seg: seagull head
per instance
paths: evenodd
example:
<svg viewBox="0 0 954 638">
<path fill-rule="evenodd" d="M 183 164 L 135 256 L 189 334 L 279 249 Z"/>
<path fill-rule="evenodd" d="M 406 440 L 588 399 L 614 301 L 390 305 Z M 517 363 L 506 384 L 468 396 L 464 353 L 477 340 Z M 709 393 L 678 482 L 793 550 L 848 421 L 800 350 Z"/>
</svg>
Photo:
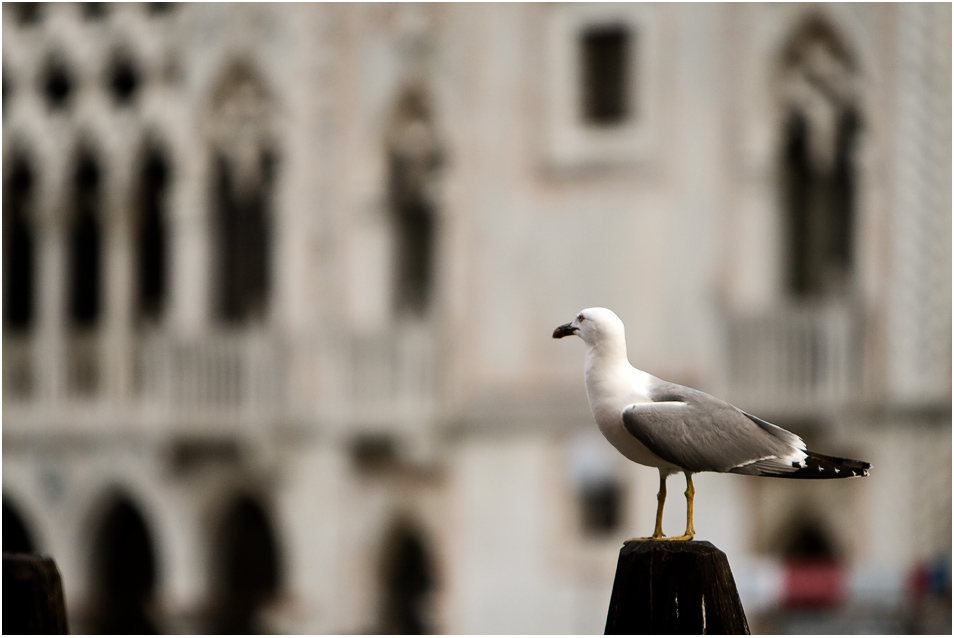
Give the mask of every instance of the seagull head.
<svg viewBox="0 0 954 638">
<path fill-rule="evenodd" d="M 595 345 L 607 341 L 624 341 L 624 324 L 614 312 L 605 308 L 595 307 L 582 310 L 573 321 L 559 326 L 553 331 L 553 338 L 557 339 L 572 335 L 578 335 L 588 345 Z"/>
</svg>

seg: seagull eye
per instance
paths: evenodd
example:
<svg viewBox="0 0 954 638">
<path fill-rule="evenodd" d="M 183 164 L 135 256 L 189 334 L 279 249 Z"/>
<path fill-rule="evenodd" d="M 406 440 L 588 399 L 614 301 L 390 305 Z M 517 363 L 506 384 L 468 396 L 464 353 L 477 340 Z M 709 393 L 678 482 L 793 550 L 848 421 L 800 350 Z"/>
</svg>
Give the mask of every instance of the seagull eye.
<svg viewBox="0 0 954 638">
<path fill-rule="evenodd" d="M 581 323 L 583 322 L 585 318 L 584 317 L 581 313 L 577 317 L 577 321 Z"/>
</svg>

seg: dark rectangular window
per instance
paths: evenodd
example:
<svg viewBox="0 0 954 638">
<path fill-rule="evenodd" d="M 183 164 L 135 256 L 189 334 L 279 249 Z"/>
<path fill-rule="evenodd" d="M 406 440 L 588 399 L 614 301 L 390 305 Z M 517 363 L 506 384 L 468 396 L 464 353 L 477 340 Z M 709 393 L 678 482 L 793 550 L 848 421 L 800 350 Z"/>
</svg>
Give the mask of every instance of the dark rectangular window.
<svg viewBox="0 0 954 638">
<path fill-rule="evenodd" d="M 6 326 L 22 330 L 30 329 L 33 318 L 34 292 L 34 240 L 31 224 L 29 219 L 33 196 L 33 173 L 23 160 L 16 160 L 12 173 L 6 181 L 3 193 L 3 313 Z"/>
<path fill-rule="evenodd" d="M 620 524 L 622 512 L 623 492 L 622 486 L 614 480 L 602 480 L 582 488 L 580 495 L 580 513 L 583 531 L 589 536 L 601 536 L 614 532 Z"/>
<path fill-rule="evenodd" d="M 583 31 L 580 42 L 581 46 L 582 94 L 582 112 L 584 123 L 601 126 L 618 124 L 633 116 L 629 82 L 630 73 L 629 64 L 632 36 L 623 25 L 608 25 L 589 28 Z"/>
<path fill-rule="evenodd" d="M 138 309 L 140 318 L 158 320 L 162 315 L 166 291 L 166 274 L 167 243 L 164 205 L 169 177 L 169 169 L 162 155 L 157 151 L 151 150 L 147 156 L 140 174 L 138 243 L 137 260 L 138 292 Z"/>
<path fill-rule="evenodd" d="M 100 169 L 91 156 L 83 156 L 74 175 L 74 204 L 75 208 L 70 239 L 69 268 L 68 272 L 70 281 L 69 314 L 72 324 L 78 327 L 92 327 L 99 318 L 101 285 L 101 233 L 99 220 L 100 192 Z"/>
</svg>

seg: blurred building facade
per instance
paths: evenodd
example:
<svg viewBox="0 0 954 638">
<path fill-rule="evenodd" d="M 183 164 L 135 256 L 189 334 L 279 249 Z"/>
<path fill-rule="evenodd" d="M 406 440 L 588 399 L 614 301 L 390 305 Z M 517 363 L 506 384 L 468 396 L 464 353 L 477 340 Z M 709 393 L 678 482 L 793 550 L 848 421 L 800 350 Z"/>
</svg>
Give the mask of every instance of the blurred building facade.
<svg viewBox="0 0 954 638">
<path fill-rule="evenodd" d="M 951 459 L 951 5 L 815 5 L 3 4 L 3 547 L 51 553 L 62 571 L 73 631 L 601 633 L 620 541 L 652 529 L 657 478 L 616 454 L 593 427 L 582 385 L 583 345 L 549 335 L 584 306 L 607 305 L 625 320 L 632 363 L 660 377 L 705 389 L 802 435 L 813 449 L 873 462 L 872 477 L 854 481 L 797 482 L 699 475 L 695 529 L 729 554 L 748 611 L 772 631 L 805 630 L 820 622 L 842 622 L 858 604 L 898 613 L 866 628 L 911 630 L 909 576 L 939 573 L 950 619 Z M 794 576 L 836 572 L 832 593 L 802 614 Z M 668 531 L 682 529 L 684 510 L 674 486 L 665 518 Z"/>
</svg>

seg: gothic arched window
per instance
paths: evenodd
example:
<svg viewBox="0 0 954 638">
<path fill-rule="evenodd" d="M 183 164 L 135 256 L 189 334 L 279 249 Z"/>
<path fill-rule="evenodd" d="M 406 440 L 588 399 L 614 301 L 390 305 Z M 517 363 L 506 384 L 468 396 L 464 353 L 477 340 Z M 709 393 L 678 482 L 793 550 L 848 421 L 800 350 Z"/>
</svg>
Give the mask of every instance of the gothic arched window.
<svg viewBox="0 0 954 638">
<path fill-rule="evenodd" d="M 832 30 L 818 19 L 805 24 L 791 40 L 783 55 L 783 102 L 784 114 L 780 168 L 782 203 L 788 240 L 786 277 L 789 291 L 797 296 L 826 296 L 844 294 L 848 289 L 852 272 L 856 177 L 855 154 L 861 123 L 855 100 L 855 75 L 853 61 Z"/>
<path fill-rule="evenodd" d="M 408 90 L 398 101 L 388 140 L 388 189 L 389 205 L 395 236 L 395 307 L 397 311 L 421 316 L 427 310 L 432 294 L 434 271 L 436 224 L 436 204 L 434 195 L 436 172 L 441 162 L 441 155 L 431 121 L 430 108 L 425 94 L 418 90 Z"/>
<path fill-rule="evenodd" d="M 268 115 L 269 99 L 260 81 L 245 65 L 236 65 L 226 75 L 213 98 L 214 132 L 212 162 L 214 217 L 217 262 L 216 267 L 217 314 L 223 321 L 239 323 L 262 318 L 267 314 L 271 279 L 271 201 L 278 159 L 272 149 Z"/>
</svg>

